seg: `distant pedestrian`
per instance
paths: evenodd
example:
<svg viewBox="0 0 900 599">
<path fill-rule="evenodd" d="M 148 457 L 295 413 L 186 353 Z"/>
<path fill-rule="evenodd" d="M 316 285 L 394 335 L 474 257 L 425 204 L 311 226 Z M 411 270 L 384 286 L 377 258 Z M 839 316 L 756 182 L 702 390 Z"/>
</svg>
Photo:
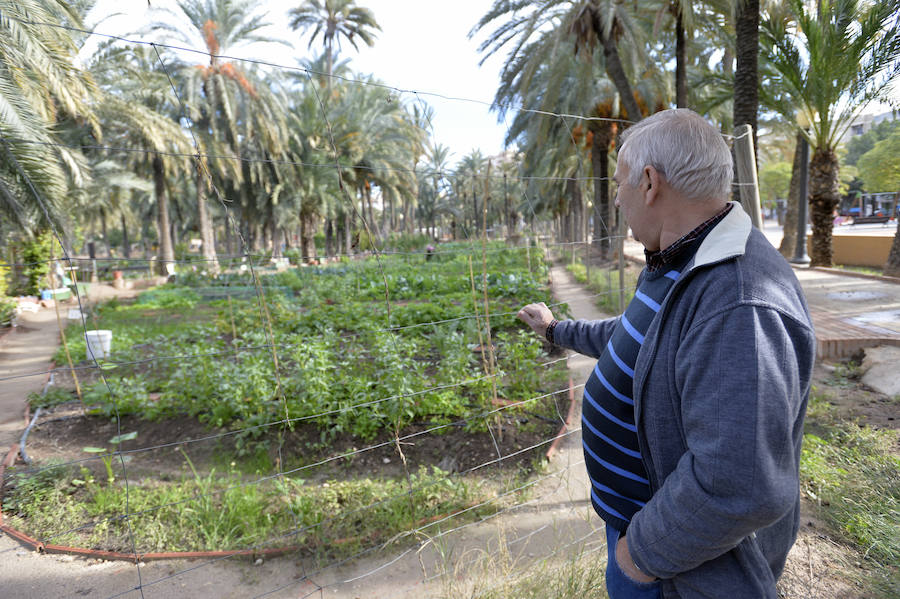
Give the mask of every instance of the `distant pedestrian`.
<svg viewBox="0 0 900 599">
<path fill-rule="evenodd" d="M 582 433 L 593 507 L 605 522 L 609 554 L 606 583 L 611 599 L 725 597 L 729 599 L 776 598 L 776 583 L 797 533 L 800 513 L 798 472 L 804 419 L 814 359 L 815 339 L 803 293 L 789 265 L 750 221 L 739 204 L 727 202 L 733 171 L 731 155 L 719 132 L 691 110 L 681 109 L 660 112 L 625 131 L 614 178 L 618 185 L 616 202 L 635 236 L 645 247 L 646 263 L 633 298 L 622 316 L 598 321 L 556 320 L 545 304 L 527 304 L 518 317 L 553 343 L 599 359 L 584 389 Z"/>
</svg>

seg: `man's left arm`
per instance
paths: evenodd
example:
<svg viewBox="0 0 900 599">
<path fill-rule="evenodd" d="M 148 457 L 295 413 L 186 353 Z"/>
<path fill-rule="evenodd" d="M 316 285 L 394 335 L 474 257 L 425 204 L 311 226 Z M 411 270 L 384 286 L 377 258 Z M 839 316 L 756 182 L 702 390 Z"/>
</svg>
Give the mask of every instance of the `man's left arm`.
<svg viewBox="0 0 900 599">
<path fill-rule="evenodd" d="M 627 539 L 630 556 L 641 571 L 664 579 L 694 568 L 736 547 L 747 535 L 780 519 L 795 503 L 798 492 L 798 457 L 793 440 L 802 421 L 799 415 L 808 387 L 814 352 L 814 338 L 810 327 L 765 306 L 742 305 L 723 310 L 688 331 L 675 357 L 676 385 L 681 404 L 684 439 L 688 447 L 674 470 L 629 525 Z"/>
</svg>

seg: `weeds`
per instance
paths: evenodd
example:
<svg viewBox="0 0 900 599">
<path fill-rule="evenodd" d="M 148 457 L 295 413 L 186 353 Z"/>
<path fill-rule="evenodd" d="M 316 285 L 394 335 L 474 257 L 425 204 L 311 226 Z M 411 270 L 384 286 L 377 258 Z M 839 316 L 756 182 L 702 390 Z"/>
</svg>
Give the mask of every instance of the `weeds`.
<svg viewBox="0 0 900 599">
<path fill-rule="evenodd" d="M 412 492 L 405 479 L 373 478 L 342 481 L 307 481 L 299 479 L 279 479 L 243 486 L 241 474 L 233 469 L 224 474 L 200 474 L 185 455 L 192 475 L 177 481 L 132 481 L 127 500 L 131 524 L 138 552 L 242 549 L 249 547 L 298 545 L 322 554 L 349 555 L 361 547 L 388 540 L 401 533 L 461 511 L 487 499 L 489 491 L 478 483 L 460 478 L 451 479 L 439 469 L 421 469 L 410 477 Z M 109 550 L 130 551 L 127 521 L 120 517 L 127 512 L 125 487 L 118 484 L 98 485 L 88 476 L 74 480 L 66 468 L 44 470 L 33 476 L 18 474 L 13 477 L 15 487 L 3 503 L 13 526 L 44 539 Z M 493 508 L 484 507 L 461 513 L 454 522 L 478 519 L 491 512 Z"/>
<path fill-rule="evenodd" d="M 501 531 L 496 551 L 478 551 L 479 557 L 473 560 L 462 558 L 455 566 L 447 565 L 442 580 L 442 599 L 453 599 L 464 596 L 473 599 L 541 599 L 549 597 L 556 599 L 604 599 L 608 597 L 605 587 L 605 551 L 586 550 L 583 546 L 565 558 L 547 558 L 537 561 L 514 555 Z M 442 556 L 445 561 L 450 558 L 446 553 Z"/>
<path fill-rule="evenodd" d="M 570 262 L 566 268 L 578 282 L 584 284 L 597 295 L 595 304 L 604 312 L 610 314 L 618 314 L 624 310 L 624 306 L 619 306 L 619 276 L 617 267 L 594 268 L 590 269 L 590 281 L 588 281 L 586 266 L 581 262 Z M 633 269 L 626 268 L 625 275 L 624 294 L 625 306 L 629 303 L 633 297 L 638 275 Z"/>
<path fill-rule="evenodd" d="M 900 457 L 896 452 L 900 430 L 877 430 L 839 417 L 828 393 L 816 390 L 811 395 L 800 468 L 802 493 L 816 505 L 819 515 L 840 539 L 858 547 L 863 558 L 873 564 L 878 571 L 894 578 L 896 584 L 900 584 L 897 566 L 900 561 Z"/>
</svg>

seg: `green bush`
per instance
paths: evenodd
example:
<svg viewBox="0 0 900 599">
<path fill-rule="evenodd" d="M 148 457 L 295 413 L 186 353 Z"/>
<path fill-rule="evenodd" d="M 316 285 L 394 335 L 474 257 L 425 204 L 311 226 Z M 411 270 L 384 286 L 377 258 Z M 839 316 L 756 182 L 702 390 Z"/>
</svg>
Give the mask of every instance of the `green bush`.
<svg viewBox="0 0 900 599">
<path fill-rule="evenodd" d="M 50 262 L 51 246 L 53 239 L 51 231 L 45 231 L 36 234 L 32 239 L 27 240 L 22 243 L 22 260 L 25 265 L 24 270 L 27 282 L 23 292 L 28 295 L 38 295 L 41 288 L 45 288 L 47 284 L 47 275 L 50 270 Z"/>
<path fill-rule="evenodd" d="M 8 279 L 10 275 L 10 269 L 6 266 L 0 264 L 0 299 L 6 296 L 8 292 L 9 288 L 9 283 Z"/>
<path fill-rule="evenodd" d="M 162 288 L 160 289 L 155 289 L 141 293 L 136 300 L 135 304 L 145 308 L 193 308 L 200 300 L 200 296 L 195 292 L 188 288 Z"/>
<path fill-rule="evenodd" d="M 16 302 L 10 298 L 0 297 L 0 328 L 8 327 L 12 325 L 12 321 L 15 313 L 16 306 Z"/>
</svg>

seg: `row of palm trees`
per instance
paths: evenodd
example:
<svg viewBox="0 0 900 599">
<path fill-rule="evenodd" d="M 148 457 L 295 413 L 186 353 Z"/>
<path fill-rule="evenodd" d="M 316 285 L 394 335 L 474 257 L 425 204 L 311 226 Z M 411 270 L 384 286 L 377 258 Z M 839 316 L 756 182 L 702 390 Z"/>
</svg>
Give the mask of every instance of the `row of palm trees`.
<svg viewBox="0 0 900 599">
<path fill-rule="evenodd" d="M 206 49 L 204 54 L 176 54 L 163 46 L 106 41 L 88 58 L 78 56 L 90 36 L 83 23 L 92 0 L 0 0 L 0 148 L 0 206 L 15 228 L 29 232 L 75 219 L 100 225 L 105 240 L 108 220 L 118 214 L 127 258 L 129 228 L 140 225 L 144 241 L 156 230 L 162 263 L 176 259 L 172 234 L 196 229 L 210 270 L 217 271 L 216 245 L 230 253 L 279 248 L 298 231 L 303 256 L 315 255 L 314 236 L 322 232 L 328 254 L 353 252 L 361 233 L 377 237 L 393 231 L 448 228 L 462 238 L 502 224 L 512 230 L 523 219 L 555 217 L 566 240 L 583 240 L 592 219 L 594 244 L 606 256 L 615 221 L 608 178 L 618 130 L 672 104 L 703 112 L 726 132 L 739 123 L 757 123 L 808 139 L 813 149 L 810 195 L 814 235 L 813 264 L 831 264 L 831 212 L 837 202 L 838 162 L 834 151 L 853 117 L 870 102 L 883 99 L 900 70 L 899 0 L 838 0 L 762 2 L 751 0 L 671 1 L 632 4 L 609 0 L 497 0 L 472 30 L 486 56 L 508 50 L 493 104 L 500 118 L 510 117 L 507 144 L 516 150 L 490 160 L 475 150 L 452 166 L 449 150 L 430 139 L 431 107 L 391 97 L 374 77 L 354 74 L 338 54 L 342 43 L 372 45 L 380 28 L 373 14 L 352 0 L 306 0 L 289 12 L 289 25 L 324 50 L 293 71 L 274 71 L 253 63 L 224 58 L 242 46 L 274 42 L 262 33 L 267 24 L 259 0 L 182 0 L 147 27 L 172 45 Z"/>
<path fill-rule="evenodd" d="M 472 31 L 488 34 L 480 49 L 488 56 L 502 50 L 509 51 L 493 106 L 501 113 L 518 109 L 586 115 L 592 119 L 568 122 L 534 117 L 533 113 L 517 111 L 506 140 L 524 150 L 524 170 L 564 178 L 548 179 L 540 196 L 555 204 L 556 211 L 577 210 L 587 193 L 593 191 L 594 242 L 602 254 L 608 252 L 608 233 L 614 220 L 607 180 L 616 129 L 673 104 L 692 108 L 718 122 L 724 133 L 745 122 L 757 133 L 757 115 L 762 115 L 767 128 L 791 139 L 795 133 L 812 146 L 809 197 L 813 227 L 812 265 L 831 265 L 831 214 L 838 203 L 839 162 L 835 151 L 854 118 L 872 102 L 886 100 L 900 72 L 900 1 L 820 0 L 814 3 L 795 0 L 760 2 L 753 0 L 718 0 L 690 3 L 671 1 L 633 5 L 612 0 L 498 0 Z M 900 227 L 889 264 L 900 270 Z M 587 173 L 596 181 L 592 188 L 570 184 Z M 793 177 L 800 177 L 799 162 Z"/>
<path fill-rule="evenodd" d="M 314 256 L 314 233 L 324 229 L 328 253 L 352 252 L 361 223 L 375 229 L 374 190 L 381 194 L 383 227 L 369 234 L 379 235 L 386 227 L 411 229 L 417 216 L 430 216 L 432 231 L 437 214 L 446 213 L 448 148 L 430 144 L 425 130 L 431 108 L 421 103 L 407 104 L 385 96 L 384 88 L 375 78 L 351 74 L 346 62 L 335 62 L 337 36 L 372 43 L 373 15 L 349 1 L 305 3 L 291 13 L 293 28 L 320 27 L 326 52 L 292 72 L 275 72 L 223 58 L 238 45 L 270 41 L 258 33 L 267 25 L 253 0 L 181 0 L 176 12 L 165 12 L 146 29 L 164 34 L 165 46 L 104 43 L 78 68 L 74 65 L 87 36 L 82 21 L 92 4 L 29 0 L 25 2 L 0 2 L 0 21 L 15 43 L 3 43 L 0 109 L 3 137 L 2 207 L 16 228 L 30 232 L 52 224 L 64 231 L 73 216 L 100 224 L 106 240 L 107 217 L 119 212 L 128 257 L 128 223 L 155 218 L 161 264 L 174 262 L 174 219 L 197 229 L 209 271 L 218 270 L 215 233 L 221 230 L 228 252 L 258 251 L 267 244 L 277 253 L 287 232 L 299 230 L 303 255 Z M 199 46 L 208 51 L 195 63 L 166 50 L 167 45 Z M 46 78 L 16 77 L 21 73 L 35 73 Z M 417 197 L 429 198 L 417 212 Z"/>
</svg>

